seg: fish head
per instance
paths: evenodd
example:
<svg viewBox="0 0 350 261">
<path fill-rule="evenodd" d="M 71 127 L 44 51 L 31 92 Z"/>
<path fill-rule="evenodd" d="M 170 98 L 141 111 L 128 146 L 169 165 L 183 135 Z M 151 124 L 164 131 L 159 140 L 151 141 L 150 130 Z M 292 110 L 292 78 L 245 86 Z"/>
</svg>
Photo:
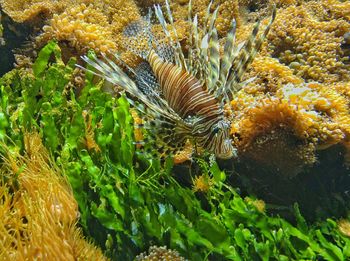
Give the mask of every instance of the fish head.
<svg viewBox="0 0 350 261">
<path fill-rule="evenodd" d="M 232 140 L 230 138 L 230 123 L 225 120 L 220 120 L 220 121 L 212 126 L 211 130 L 213 134 L 213 139 L 211 143 L 212 145 L 212 152 L 214 152 L 215 156 L 221 159 L 229 159 L 236 156 L 236 150 L 232 144 Z"/>
</svg>

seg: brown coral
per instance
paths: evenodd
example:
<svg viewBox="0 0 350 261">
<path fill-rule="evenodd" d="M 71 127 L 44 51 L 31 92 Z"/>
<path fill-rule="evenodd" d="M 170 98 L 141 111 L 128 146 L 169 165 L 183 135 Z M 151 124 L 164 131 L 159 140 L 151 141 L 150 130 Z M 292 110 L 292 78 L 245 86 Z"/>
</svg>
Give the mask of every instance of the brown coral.
<svg viewBox="0 0 350 261">
<path fill-rule="evenodd" d="M 49 155 L 43 146 L 38 134 L 32 133 L 25 136 L 26 155 L 23 157 L 13 153 L 8 150 L 5 159 L 6 164 L 2 166 L 2 175 L 8 178 L 8 183 L 0 182 L 0 248 L 1 258 L 5 260 L 31 260 L 35 259 L 66 260 L 85 259 L 106 260 L 101 251 L 83 239 L 81 230 L 75 226 L 78 217 L 77 204 L 67 183 L 56 166 L 49 160 Z"/>
</svg>

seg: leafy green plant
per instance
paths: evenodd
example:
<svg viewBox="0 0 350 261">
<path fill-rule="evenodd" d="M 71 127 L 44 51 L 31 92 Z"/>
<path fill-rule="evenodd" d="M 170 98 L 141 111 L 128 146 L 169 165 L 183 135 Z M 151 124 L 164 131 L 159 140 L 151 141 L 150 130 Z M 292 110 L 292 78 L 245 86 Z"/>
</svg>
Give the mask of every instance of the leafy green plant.
<svg viewBox="0 0 350 261">
<path fill-rule="evenodd" d="M 62 61 L 58 44 L 51 42 L 40 51 L 31 73 L 23 70 L 14 70 L 0 79 L 1 102 L 0 115 L 0 139 L 8 141 L 9 146 L 17 150 L 22 150 L 23 131 L 35 130 L 41 133 L 45 144 L 65 173 L 73 189 L 80 211 L 80 223 L 86 234 L 104 249 L 106 254 L 116 260 L 131 260 L 139 253 L 145 250 L 151 245 L 166 245 L 170 248 L 178 250 L 182 255 L 192 260 L 344 260 L 350 257 L 350 239 L 339 232 L 335 221 L 328 219 L 324 223 L 308 225 L 295 205 L 296 227 L 279 217 L 272 217 L 258 210 L 255 205 L 242 199 L 235 189 L 225 184 L 226 174 L 220 170 L 215 161 L 197 160 L 203 174 L 212 181 L 208 193 L 196 193 L 190 188 L 181 186 L 173 177 L 171 159 L 163 163 L 136 150 L 134 145 L 133 122 L 128 101 L 125 96 L 115 97 L 101 91 L 102 83 L 94 84 L 92 74 L 86 72 L 86 83 L 80 95 L 76 95 L 73 87 L 75 59 L 73 57 L 66 65 Z"/>
</svg>

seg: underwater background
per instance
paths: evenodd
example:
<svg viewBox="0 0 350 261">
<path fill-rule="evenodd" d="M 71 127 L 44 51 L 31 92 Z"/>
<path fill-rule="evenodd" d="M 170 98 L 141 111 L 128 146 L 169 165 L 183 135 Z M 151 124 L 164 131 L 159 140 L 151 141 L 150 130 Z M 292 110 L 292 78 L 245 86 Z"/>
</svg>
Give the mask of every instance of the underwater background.
<svg viewBox="0 0 350 261">
<path fill-rule="evenodd" d="M 129 103 L 127 95 L 111 93 L 106 83 L 88 71 L 81 70 L 76 64 L 86 67 L 80 56 L 119 51 L 125 63 L 134 68 L 141 60 L 124 47 L 122 33 L 124 27 L 148 13 L 148 9 L 157 3 L 165 10 L 165 1 L 149 0 L 77 0 L 0 0 L 0 154 L 0 260 L 278 260 L 350 260 L 350 170 L 350 1 L 330 0 L 213 0 L 208 11 L 209 0 L 192 0 L 192 13 L 198 15 L 198 25 L 204 25 L 207 15 L 218 8 L 216 27 L 220 44 L 224 45 L 233 18 L 237 23 L 236 44 L 243 42 L 249 37 L 256 21 L 260 20 L 263 27 L 268 24 L 273 4 L 277 9 L 277 15 L 259 52 L 242 79 L 256 78 L 237 92 L 228 106 L 233 117 L 230 128 L 230 136 L 239 156 L 228 160 L 216 160 L 208 153 L 189 144 L 181 152 L 162 159 L 136 142 L 147 136 L 147 131 L 138 127 L 144 120 Z M 188 20 L 188 0 L 170 0 L 170 5 L 179 42 L 185 54 L 191 42 L 189 34 L 192 24 Z"/>
</svg>

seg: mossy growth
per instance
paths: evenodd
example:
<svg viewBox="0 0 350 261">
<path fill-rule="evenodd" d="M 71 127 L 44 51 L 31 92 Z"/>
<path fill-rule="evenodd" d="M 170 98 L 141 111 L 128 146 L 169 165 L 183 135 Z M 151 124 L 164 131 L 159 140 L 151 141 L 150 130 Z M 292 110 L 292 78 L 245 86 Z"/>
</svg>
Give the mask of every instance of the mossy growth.
<svg viewBox="0 0 350 261">
<path fill-rule="evenodd" d="M 78 95 L 74 87 L 75 60 L 71 59 L 66 65 L 61 61 L 60 50 L 55 42 L 51 42 L 40 51 L 32 72 L 19 70 L 12 71 L 0 79 L 0 139 L 7 144 L 8 148 L 22 153 L 24 146 L 24 133 L 29 130 L 39 132 L 45 146 L 50 152 L 56 163 L 63 171 L 72 188 L 79 207 L 79 222 L 86 236 L 92 240 L 103 249 L 105 255 L 114 260 L 132 260 L 140 253 L 145 251 L 152 245 L 165 246 L 176 251 L 185 258 L 192 260 L 311 260 L 319 259 L 332 260 L 345 260 L 350 258 L 350 239 L 338 229 L 338 223 L 330 218 L 315 224 L 308 224 L 300 213 L 297 204 L 294 209 L 295 217 L 294 225 L 279 217 L 269 215 L 268 206 L 264 212 L 258 208 L 255 200 L 244 200 L 237 191 L 226 183 L 226 174 L 220 170 L 216 162 L 198 159 L 201 175 L 210 181 L 205 192 L 180 185 L 172 174 L 172 160 L 162 162 L 135 149 L 133 127 L 133 118 L 130 112 L 130 106 L 125 96 L 115 97 L 101 90 L 102 84 L 94 84 L 92 73 L 86 73 L 85 85 Z"/>
</svg>

